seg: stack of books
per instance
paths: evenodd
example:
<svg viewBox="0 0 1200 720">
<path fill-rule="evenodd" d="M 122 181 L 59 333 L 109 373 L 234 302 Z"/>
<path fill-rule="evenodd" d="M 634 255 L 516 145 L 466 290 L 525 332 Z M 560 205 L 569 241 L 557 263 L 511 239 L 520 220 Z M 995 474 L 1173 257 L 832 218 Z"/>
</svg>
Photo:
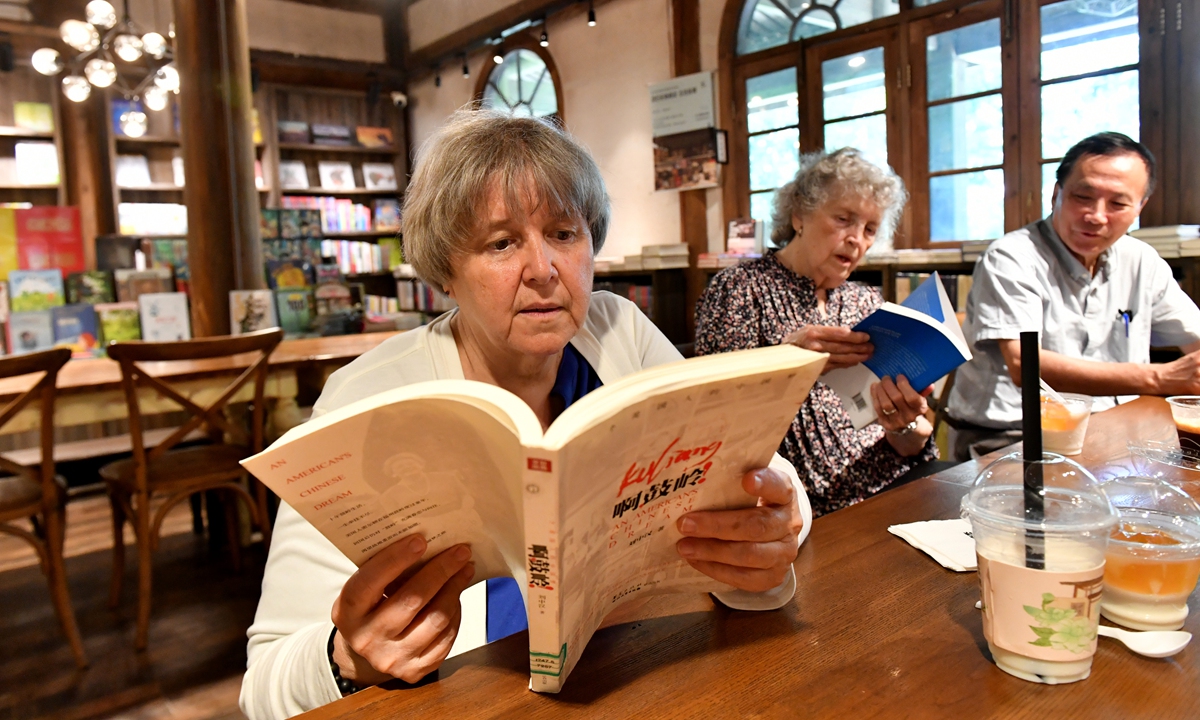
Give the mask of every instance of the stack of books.
<svg viewBox="0 0 1200 720">
<path fill-rule="evenodd" d="M 724 268 L 737 265 L 746 260 L 761 257 L 757 254 L 719 253 L 703 253 L 698 256 L 697 267 L 702 268 Z"/>
<path fill-rule="evenodd" d="M 643 269 L 648 270 L 684 268 L 689 267 L 689 246 L 683 243 L 672 243 L 643 246 L 641 254 L 641 264 Z"/>
<path fill-rule="evenodd" d="M 984 253 L 994 240 L 973 240 L 973 241 L 964 241 L 961 247 L 962 262 L 975 262 L 981 258 Z"/>
<path fill-rule="evenodd" d="M 1140 228 L 1129 233 L 1134 237 L 1148 244 L 1155 249 L 1162 258 L 1200 257 L 1200 225 L 1174 225 Z"/>
</svg>

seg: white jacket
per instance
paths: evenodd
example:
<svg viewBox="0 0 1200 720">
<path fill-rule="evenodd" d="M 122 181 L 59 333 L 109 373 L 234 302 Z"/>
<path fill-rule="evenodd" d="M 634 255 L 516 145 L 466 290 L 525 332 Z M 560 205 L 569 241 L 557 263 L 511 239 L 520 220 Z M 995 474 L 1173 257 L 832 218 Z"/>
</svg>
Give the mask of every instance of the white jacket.
<svg viewBox="0 0 1200 720">
<path fill-rule="evenodd" d="M 296 715 L 340 698 L 327 658 L 327 641 L 332 630 L 331 609 L 344 584 L 357 567 L 287 504 L 280 504 L 255 620 L 248 632 L 248 667 L 241 690 L 240 707 L 251 720 L 272 720 Z M 450 323 L 454 310 L 422 328 L 394 336 L 332 375 L 313 409 L 316 416 L 386 390 L 422 381 L 464 378 Z M 681 359 L 677 350 L 633 303 L 607 292 L 593 293 L 585 325 L 571 341 L 606 385 L 638 370 Z M 462 594 L 462 625 L 451 656 L 485 644 L 485 593 L 482 581 Z M 770 610 L 786 604 L 796 591 L 793 572 L 780 587 L 764 593 L 730 592 L 717 595 L 725 605 L 746 610 Z M 789 475 L 795 485 L 804 522 L 800 542 L 806 538 L 813 519 L 809 502 L 792 465 L 776 454 L 770 466 Z"/>
</svg>

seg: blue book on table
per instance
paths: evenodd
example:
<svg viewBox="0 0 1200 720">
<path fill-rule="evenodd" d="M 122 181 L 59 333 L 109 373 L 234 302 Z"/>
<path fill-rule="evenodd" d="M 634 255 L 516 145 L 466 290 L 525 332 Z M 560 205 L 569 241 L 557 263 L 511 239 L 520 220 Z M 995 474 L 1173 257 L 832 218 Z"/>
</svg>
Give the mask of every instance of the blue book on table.
<svg viewBox="0 0 1200 720">
<path fill-rule="evenodd" d="M 874 354 L 865 362 L 857 366 L 831 371 L 820 379 L 839 395 L 856 429 L 864 427 L 877 419 L 869 391 L 870 385 L 885 377 L 905 376 L 914 389 L 920 392 L 972 357 L 954 311 L 936 271 L 899 305 L 888 302 L 854 326 L 853 330 L 868 333 L 874 346 Z"/>
</svg>

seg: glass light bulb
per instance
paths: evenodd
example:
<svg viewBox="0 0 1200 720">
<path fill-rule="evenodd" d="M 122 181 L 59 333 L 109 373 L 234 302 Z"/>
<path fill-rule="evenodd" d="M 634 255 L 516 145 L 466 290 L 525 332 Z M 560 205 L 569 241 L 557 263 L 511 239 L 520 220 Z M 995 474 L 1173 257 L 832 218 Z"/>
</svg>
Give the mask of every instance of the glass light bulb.
<svg viewBox="0 0 1200 720">
<path fill-rule="evenodd" d="M 62 82 L 64 95 L 70 100 L 74 102 L 83 102 L 90 96 L 91 86 L 89 82 L 83 77 L 76 75 L 64 77 Z"/>
<path fill-rule="evenodd" d="M 503 63 L 504 59 L 501 54 L 497 53 L 493 57 L 494 62 L 499 65 Z"/>
<path fill-rule="evenodd" d="M 93 58 L 84 66 L 84 74 L 88 81 L 95 86 L 102 88 L 107 87 L 113 84 L 117 78 L 117 74 L 115 66 L 113 62 L 100 58 Z"/>
<path fill-rule="evenodd" d="M 96 28 L 85 22 L 77 20 L 66 20 L 60 26 L 60 35 L 63 41 L 70 46 L 82 52 L 88 52 L 98 47 L 100 43 L 100 37 Z"/>
<path fill-rule="evenodd" d="M 168 64 L 160 67 L 155 76 L 154 83 L 156 86 L 170 92 L 178 92 L 180 80 L 178 71 L 173 64 Z"/>
<path fill-rule="evenodd" d="M 147 54 L 157 59 L 161 59 L 165 55 L 167 48 L 167 41 L 162 35 L 156 32 L 149 32 L 142 36 L 142 50 Z"/>
<path fill-rule="evenodd" d="M 168 98 L 168 91 L 156 86 L 150 86 L 143 92 L 143 99 L 147 108 L 154 111 L 161 111 L 167 106 Z"/>
<path fill-rule="evenodd" d="M 135 35 L 129 34 L 122 34 L 115 38 L 112 45 L 113 50 L 120 59 L 131 63 L 141 58 L 143 50 L 143 41 Z"/>
<path fill-rule="evenodd" d="M 145 135 L 148 126 L 147 117 L 145 113 L 138 110 L 130 110 L 121 114 L 119 122 L 122 132 L 129 137 L 141 137 Z"/>
<path fill-rule="evenodd" d="M 31 63 L 35 70 L 43 75 L 52 76 L 56 75 L 63 69 L 64 64 L 58 51 L 50 48 L 41 48 L 33 53 L 31 59 Z"/>
<path fill-rule="evenodd" d="M 93 0 L 87 4 L 85 11 L 85 15 L 88 22 L 97 27 L 109 28 L 115 25 L 117 20 L 115 9 L 110 3 L 105 0 Z"/>
</svg>

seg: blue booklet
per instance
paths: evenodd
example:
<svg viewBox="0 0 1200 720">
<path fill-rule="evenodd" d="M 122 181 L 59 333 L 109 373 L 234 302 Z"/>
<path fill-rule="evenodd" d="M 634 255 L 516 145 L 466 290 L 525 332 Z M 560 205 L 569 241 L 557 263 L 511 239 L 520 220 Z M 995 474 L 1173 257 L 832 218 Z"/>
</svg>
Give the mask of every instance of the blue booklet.
<svg viewBox="0 0 1200 720">
<path fill-rule="evenodd" d="M 820 379 L 838 394 L 855 427 L 862 428 L 877 419 L 869 391 L 870 385 L 885 377 L 904 375 L 918 392 L 928 387 L 972 357 L 954 310 L 936 271 L 899 305 L 887 302 L 851 329 L 869 334 L 875 353 L 865 362 L 857 366 L 831 371 Z"/>
</svg>

